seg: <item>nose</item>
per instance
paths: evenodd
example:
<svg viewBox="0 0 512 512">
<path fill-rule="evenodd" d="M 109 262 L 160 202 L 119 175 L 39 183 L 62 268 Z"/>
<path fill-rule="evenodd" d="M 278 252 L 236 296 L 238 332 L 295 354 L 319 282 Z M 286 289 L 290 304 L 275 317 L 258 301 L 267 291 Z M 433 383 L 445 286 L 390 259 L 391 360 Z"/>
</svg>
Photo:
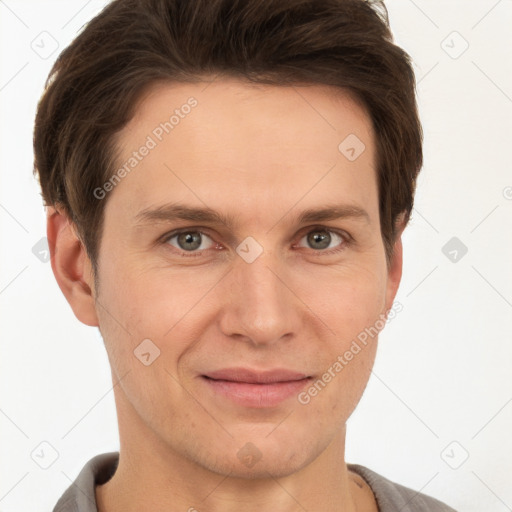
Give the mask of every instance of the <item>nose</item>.
<svg viewBox="0 0 512 512">
<path fill-rule="evenodd" d="M 290 274 L 270 253 L 264 252 L 254 261 L 249 264 L 241 258 L 236 260 L 225 284 L 227 288 L 222 305 L 220 327 L 224 335 L 238 338 L 256 345 L 268 345 L 292 338 L 301 330 L 301 309 L 302 302 L 293 294 L 293 287 L 290 282 Z"/>
</svg>

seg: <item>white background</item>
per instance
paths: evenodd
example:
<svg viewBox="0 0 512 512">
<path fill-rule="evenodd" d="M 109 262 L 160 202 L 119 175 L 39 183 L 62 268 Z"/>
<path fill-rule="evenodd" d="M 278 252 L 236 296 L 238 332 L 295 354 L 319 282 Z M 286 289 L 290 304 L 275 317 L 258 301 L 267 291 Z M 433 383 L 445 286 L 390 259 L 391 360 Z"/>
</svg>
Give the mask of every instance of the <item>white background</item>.
<svg viewBox="0 0 512 512">
<path fill-rule="evenodd" d="M 387 3 L 395 39 L 413 58 L 418 80 L 419 105 L 425 134 L 425 164 L 420 176 L 413 218 L 404 235 L 405 262 L 403 280 L 397 297 L 404 309 L 383 331 L 373 377 L 348 427 L 347 461 L 366 465 L 390 479 L 437 497 L 462 512 L 504 512 L 512 509 L 512 161 L 512 0 L 391 0 Z M 32 127 L 36 104 L 52 62 L 83 25 L 106 4 L 103 0 L 49 2 L 0 0 L 1 65 L 0 88 L 1 127 L 0 247 L 1 381 L 0 424 L 0 512 L 50 510 L 90 457 L 119 447 L 108 363 L 98 331 L 78 323 L 56 284 L 49 263 L 42 263 L 31 250 L 45 235 L 45 217 L 37 183 L 32 175 Z M 441 250 L 455 236 L 469 249 L 454 263 Z M 51 444 L 60 456 L 48 469 L 41 469 L 30 454 L 35 450 L 41 464 L 51 463 L 52 451 L 43 441 Z M 44 59 L 33 49 L 43 36 L 47 53 L 58 43 L 58 51 Z"/>
</svg>

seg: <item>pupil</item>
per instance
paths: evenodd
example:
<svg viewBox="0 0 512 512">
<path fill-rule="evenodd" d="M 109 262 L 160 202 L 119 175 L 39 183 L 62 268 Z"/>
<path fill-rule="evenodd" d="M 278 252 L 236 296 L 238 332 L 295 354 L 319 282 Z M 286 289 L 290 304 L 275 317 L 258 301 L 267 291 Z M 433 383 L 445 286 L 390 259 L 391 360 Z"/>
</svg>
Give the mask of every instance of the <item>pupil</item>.
<svg viewBox="0 0 512 512">
<path fill-rule="evenodd" d="M 185 232 L 187 233 L 182 233 L 178 235 L 178 243 L 182 249 L 188 251 L 196 249 L 201 246 L 201 234 L 197 232 Z M 190 243 L 192 245 L 186 245 Z"/>
<path fill-rule="evenodd" d="M 313 244 L 312 248 L 317 249 L 321 249 L 325 248 L 329 246 L 331 237 L 327 232 L 324 231 L 312 232 L 308 237 L 308 243 Z M 314 244 L 318 242 L 320 243 L 315 248 Z"/>
</svg>

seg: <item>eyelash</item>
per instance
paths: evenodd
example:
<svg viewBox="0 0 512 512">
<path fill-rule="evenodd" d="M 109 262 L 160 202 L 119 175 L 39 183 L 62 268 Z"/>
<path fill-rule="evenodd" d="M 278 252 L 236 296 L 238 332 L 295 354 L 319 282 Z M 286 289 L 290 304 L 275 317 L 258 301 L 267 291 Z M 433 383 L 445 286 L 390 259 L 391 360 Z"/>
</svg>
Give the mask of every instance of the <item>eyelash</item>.
<svg viewBox="0 0 512 512">
<path fill-rule="evenodd" d="M 328 233 L 333 233 L 339 236 L 343 241 L 337 248 L 326 250 L 319 250 L 309 249 L 318 256 L 330 255 L 344 251 L 353 243 L 353 238 L 348 233 L 323 226 L 313 226 L 301 235 L 300 239 L 312 232 L 319 231 L 324 231 Z M 163 245 L 169 246 L 168 242 L 173 238 L 183 233 L 199 233 L 211 239 L 215 242 L 212 237 L 200 229 L 196 228 L 184 228 L 168 233 L 161 238 L 160 241 Z M 182 251 L 171 245 L 173 252 L 178 250 L 179 256 L 186 257 L 196 257 L 201 256 L 203 252 L 214 249 L 216 248 L 205 249 L 201 251 L 194 251 L 188 252 Z M 306 247 L 300 247 L 303 249 Z"/>
</svg>

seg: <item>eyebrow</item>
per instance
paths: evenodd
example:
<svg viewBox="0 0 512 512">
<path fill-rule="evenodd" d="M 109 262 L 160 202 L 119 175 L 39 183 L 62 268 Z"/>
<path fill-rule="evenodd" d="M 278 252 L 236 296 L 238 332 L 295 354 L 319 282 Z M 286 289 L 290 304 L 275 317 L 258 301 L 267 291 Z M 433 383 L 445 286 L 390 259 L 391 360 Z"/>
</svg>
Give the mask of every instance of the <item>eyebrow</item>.
<svg viewBox="0 0 512 512">
<path fill-rule="evenodd" d="M 219 212 L 208 207 L 191 207 L 184 204 L 176 203 L 170 203 L 160 206 L 151 208 L 147 208 L 139 212 L 135 217 L 136 224 L 139 225 L 149 224 L 155 222 L 169 222 L 177 220 L 182 220 L 198 222 L 202 222 L 210 224 L 223 224 L 228 227 L 232 228 L 238 224 L 236 216 Z M 322 207 L 306 209 L 292 218 L 299 224 L 311 223 L 348 218 L 358 220 L 362 220 L 369 224 L 371 223 L 370 217 L 366 210 L 357 205 L 350 204 L 342 205 L 337 204 L 335 205 L 326 205 Z"/>
</svg>

